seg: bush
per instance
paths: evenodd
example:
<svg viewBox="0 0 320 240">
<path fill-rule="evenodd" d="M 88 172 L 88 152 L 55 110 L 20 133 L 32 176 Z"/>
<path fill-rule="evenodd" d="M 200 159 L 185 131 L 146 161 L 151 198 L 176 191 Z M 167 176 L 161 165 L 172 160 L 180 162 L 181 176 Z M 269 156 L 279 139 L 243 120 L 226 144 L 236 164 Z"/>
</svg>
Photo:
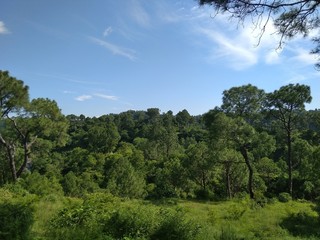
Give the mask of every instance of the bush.
<svg viewBox="0 0 320 240">
<path fill-rule="evenodd" d="M 196 225 L 192 222 L 185 219 L 184 214 L 181 210 L 177 209 L 179 210 L 173 211 L 175 212 L 164 210 L 162 210 L 162 219 L 161 223 L 159 227 L 154 234 L 151 235 L 150 239 L 153 240 L 188 240 L 195 239 L 196 235 L 199 233 L 200 227 Z"/>
<path fill-rule="evenodd" d="M 280 193 L 278 197 L 279 201 L 284 203 L 286 202 L 290 202 L 288 201 L 292 200 L 292 198 L 290 194 L 285 192 L 281 193 Z"/>
<path fill-rule="evenodd" d="M 235 240 L 242 239 L 238 237 L 237 234 L 236 230 L 232 227 L 229 225 L 225 225 L 227 226 L 222 227 L 220 235 L 218 237 L 219 240 Z"/>
<path fill-rule="evenodd" d="M 26 177 L 23 181 L 20 182 L 21 186 L 23 186 L 29 193 L 38 195 L 39 196 L 46 196 L 52 194 L 59 196 L 63 196 L 63 190 L 57 179 L 54 178 L 50 179 L 43 175 L 40 175 L 38 172 L 34 172 Z"/>
<path fill-rule="evenodd" d="M 195 193 L 197 199 L 202 200 L 213 200 L 214 198 L 214 196 L 212 192 L 206 189 L 207 190 L 199 189 L 201 190 L 197 190 Z"/>
<path fill-rule="evenodd" d="M 113 237 L 116 239 L 130 238 L 137 239 L 147 239 L 155 230 L 158 224 L 157 216 L 157 212 L 152 207 L 148 206 L 127 206 L 125 207 L 121 207 L 113 212 L 110 218 L 105 221 L 104 228 L 104 232 L 108 235 Z"/>
<path fill-rule="evenodd" d="M 229 220 L 239 220 L 243 215 L 246 211 L 247 209 L 243 204 L 239 203 L 234 203 L 230 205 L 226 211 L 226 215 L 225 218 Z"/>
<path fill-rule="evenodd" d="M 30 239 L 30 230 L 33 223 L 33 209 L 30 204 L 29 198 L 23 199 L 16 198 L 18 199 L 11 198 L 9 201 L 0 201 L 0 239 L 7 240 L 23 240 Z"/>
<path fill-rule="evenodd" d="M 46 234 L 47 239 L 62 239 L 67 240 L 88 239 L 141 239 L 168 240 L 172 239 L 187 240 L 194 239 L 198 232 L 199 228 L 193 222 L 186 220 L 183 212 L 178 209 L 167 208 L 164 210 L 152 205 L 144 205 L 143 203 L 135 201 L 122 201 L 109 194 L 101 193 L 96 193 L 85 196 L 84 202 L 67 207 L 56 215 L 51 221 Z"/>
</svg>

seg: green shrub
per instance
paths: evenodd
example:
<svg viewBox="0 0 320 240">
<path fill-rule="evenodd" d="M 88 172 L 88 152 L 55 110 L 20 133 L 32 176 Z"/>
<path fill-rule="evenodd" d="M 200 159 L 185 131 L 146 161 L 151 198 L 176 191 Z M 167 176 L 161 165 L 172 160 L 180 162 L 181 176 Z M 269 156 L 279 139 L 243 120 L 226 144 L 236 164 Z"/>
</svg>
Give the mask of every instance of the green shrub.
<svg viewBox="0 0 320 240">
<path fill-rule="evenodd" d="M 93 239 L 114 239 L 108 234 L 113 232 L 111 231 L 106 231 L 108 223 L 111 217 L 117 212 L 120 207 L 120 199 L 113 197 L 111 194 L 100 192 L 86 195 L 83 202 L 75 202 L 71 205 L 67 206 L 51 219 L 47 229 L 46 236 L 49 239 L 81 240 L 86 239 L 90 240 Z"/>
<path fill-rule="evenodd" d="M 245 206 L 243 204 L 239 203 L 232 203 L 228 208 L 226 212 L 226 214 L 225 218 L 229 220 L 239 220 L 243 215 L 246 211 L 247 210 Z"/>
<path fill-rule="evenodd" d="M 285 192 L 281 192 L 283 193 L 280 193 L 278 197 L 279 201 L 284 203 L 286 202 L 290 202 L 288 201 L 292 200 L 292 198 L 290 194 Z"/>
<path fill-rule="evenodd" d="M 188 240 L 195 239 L 195 238 L 199 232 L 200 229 L 201 228 L 191 221 L 185 219 L 184 212 L 178 209 L 179 210 L 174 211 L 162 210 L 161 215 L 162 220 L 159 227 L 154 234 L 151 235 L 150 239 L 153 240 Z"/>
<path fill-rule="evenodd" d="M 231 226 L 230 225 L 226 225 L 221 228 L 221 232 L 219 236 L 218 237 L 219 240 L 235 240 L 242 239 L 238 237 L 237 234 L 236 230 Z"/>
<path fill-rule="evenodd" d="M 211 191 L 206 189 L 206 190 L 201 189 L 197 191 L 195 191 L 196 198 L 200 200 L 213 200 L 214 198 L 214 196 L 212 192 Z"/>
<path fill-rule="evenodd" d="M 157 213 L 152 207 L 148 206 L 128 206 L 124 207 L 121 207 L 115 210 L 114 211 L 109 219 L 106 220 L 104 224 L 104 233 L 113 237 L 116 239 L 130 238 L 137 239 L 147 239 L 155 230 L 158 224 Z"/>
<path fill-rule="evenodd" d="M 39 196 L 46 196 L 52 194 L 59 196 L 63 196 L 63 192 L 62 188 L 57 179 L 54 178 L 50 179 L 45 176 L 38 173 L 39 172 L 34 172 L 21 181 L 19 184 L 25 188 L 29 193 L 38 195 Z"/>
<path fill-rule="evenodd" d="M 23 240 L 30 239 L 30 230 L 33 223 L 33 210 L 31 206 L 29 201 L 25 201 L 20 199 L 10 199 L 10 201 L 0 202 L 0 239 L 5 240 Z"/>
</svg>

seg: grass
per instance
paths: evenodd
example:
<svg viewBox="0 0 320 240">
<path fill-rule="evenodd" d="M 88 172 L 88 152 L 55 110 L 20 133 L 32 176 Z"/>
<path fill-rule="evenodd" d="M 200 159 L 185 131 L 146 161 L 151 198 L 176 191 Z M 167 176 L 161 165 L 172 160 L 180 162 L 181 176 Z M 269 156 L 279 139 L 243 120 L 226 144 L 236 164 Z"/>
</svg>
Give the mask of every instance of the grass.
<svg viewBox="0 0 320 240">
<path fill-rule="evenodd" d="M 155 202 L 135 200 L 125 200 L 121 201 L 122 206 L 135 206 L 144 205 L 144 207 L 157 208 L 178 208 L 185 212 L 184 217 L 200 226 L 200 231 L 195 240 L 204 240 L 217 239 L 224 240 L 242 239 L 249 240 L 253 239 L 276 240 L 295 240 L 302 239 L 311 240 L 320 238 L 320 231 L 317 213 L 314 210 L 314 204 L 304 201 L 291 201 L 284 203 L 275 201 L 262 207 L 247 199 L 218 202 L 205 202 L 170 199 L 170 200 L 155 201 Z M 57 199 L 46 199 L 40 200 L 36 203 L 35 222 L 32 230 L 36 239 L 45 239 L 44 236 L 46 225 L 51 218 L 56 213 L 62 208 L 75 201 L 81 201 L 74 199 L 59 198 Z"/>
<path fill-rule="evenodd" d="M 78 202 L 82 200 L 78 199 L 73 199 L 62 197 L 58 197 L 54 195 L 50 195 L 48 196 L 40 199 L 34 203 L 35 210 L 34 213 L 35 222 L 34 223 L 31 230 L 35 239 L 45 239 L 45 233 L 49 222 L 54 215 L 60 210 L 69 205 L 73 202 Z"/>
</svg>

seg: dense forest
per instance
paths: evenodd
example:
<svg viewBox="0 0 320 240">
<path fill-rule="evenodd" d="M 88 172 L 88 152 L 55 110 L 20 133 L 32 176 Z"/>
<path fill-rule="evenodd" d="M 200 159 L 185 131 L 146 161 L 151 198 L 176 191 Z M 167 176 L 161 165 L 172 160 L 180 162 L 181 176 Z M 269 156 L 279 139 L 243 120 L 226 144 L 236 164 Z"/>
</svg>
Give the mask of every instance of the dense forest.
<svg viewBox="0 0 320 240">
<path fill-rule="evenodd" d="M 185 218 L 180 210 L 158 210 L 136 202 L 186 201 L 232 202 L 236 199 L 264 208 L 271 202 L 304 201 L 310 204 L 316 203 L 320 194 L 320 110 L 306 110 L 305 105 L 313 100 L 309 86 L 298 84 L 289 84 L 269 93 L 250 84 L 231 88 L 222 92 L 222 104 L 199 116 L 191 116 L 185 109 L 175 114 L 171 111 L 162 112 L 157 107 L 139 111 L 132 110 L 116 114 L 108 114 L 98 117 L 63 115 L 56 102 L 47 98 L 29 99 L 29 89 L 24 82 L 13 77 L 6 71 L 0 71 L 0 239 L 26 239 L 33 223 L 35 210 L 43 199 L 63 205 L 57 215 L 52 214 L 45 227 L 49 232 L 40 234 L 37 239 L 78 239 L 65 230 L 58 233 L 57 229 L 70 226 L 80 235 L 79 239 L 194 239 L 199 229 L 189 221 L 177 221 Z M 96 220 L 98 213 L 106 219 L 102 229 L 117 229 L 98 236 L 79 234 L 81 228 L 96 229 L 98 220 L 94 222 L 90 217 L 94 212 Z M 245 211 L 236 204 L 231 215 L 237 221 Z M 251 239 L 246 237 L 222 238 L 226 231 L 222 229 L 218 239 Z M 129 212 L 138 217 L 132 223 L 125 217 Z M 161 211 L 165 219 L 155 220 L 155 211 Z M 134 234 L 124 227 L 127 223 L 138 231 Z M 19 214 L 21 221 L 10 218 L 13 213 Z M 12 231 L 14 225 L 21 229 Z M 264 239 L 255 235 L 252 239 Z M 228 233 L 234 234 L 229 228 Z"/>
</svg>

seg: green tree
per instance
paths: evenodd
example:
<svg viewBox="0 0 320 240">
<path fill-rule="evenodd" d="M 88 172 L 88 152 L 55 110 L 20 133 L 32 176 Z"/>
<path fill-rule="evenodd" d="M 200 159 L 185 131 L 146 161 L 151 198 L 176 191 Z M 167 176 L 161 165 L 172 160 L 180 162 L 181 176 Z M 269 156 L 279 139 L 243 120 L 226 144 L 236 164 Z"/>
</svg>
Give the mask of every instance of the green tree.
<svg viewBox="0 0 320 240">
<path fill-rule="evenodd" d="M 108 123 L 104 126 L 91 126 L 87 132 L 88 146 L 91 151 L 106 153 L 108 153 L 114 151 L 120 139 L 120 136 L 116 127 L 114 123 Z"/>
<path fill-rule="evenodd" d="M 25 86 L 23 81 L 17 79 L 9 75 L 9 71 L 0 71 L 0 143 L 4 148 L 6 152 L 7 157 L 10 168 L 12 179 L 15 182 L 17 178 L 17 170 L 15 164 L 15 160 L 16 148 L 15 143 L 10 140 L 5 139 L 3 135 L 9 122 L 5 120 L 9 117 L 9 114 L 17 114 L 21 108 L 23 108 L 29 102 L 29 97 L 28 86 Z"/>
<path fill-rule="evenodd" d="M 210 140 L 213 147 L 218 152 L 215 154 L 220 154 L 227 149 L 232 149 L 238 151 L 242 156 L 246 165 L 248 172 L 248 181 L 247 188 L 250 195 L 250 198 L 254 198 L 254 174 L 255 170 L 254 166 L 254 162 L 263 157 L 268 156 L 274 147 L 270 147 L 275 140 L 270 139 L 266 133 L 258 133 L 256 130 L 240 117 L 236 118 L 231 118 L 220 112 L 209 112 L 206 117 L 207 124 L 209 131 Z M 264 139 L 265 141 L 261 140 Z"/>
<path fill-rule="evenodd" d="M 305 108 L 305 103 L 310 103 L 312 99 L 310 90 L 309 86 L 297 84 L 290 84 L 280 88 L 279 90 L 276 90 L 272 93 L 268 93 L 267 96 L 266 106 L 270 113 L 272 117 L 278 121 L 285 134 L 287 150 L 288 179 L 288 192 L 292 197 L 293 193 L 293 179 L 292 175 L 293 169 L 292 148 L 293 134 L 296 128 L 299 121 L 299 117 Z"/>
<path fill-rule="evenodd" d="M 237 151 L 233 149 L 224 148 L 216 152 L 218 163 L 222 165 L 223 167 L 223 173 L 225 181 L 225 185 L 227 197 L 230 199 L 240 190 L 242 190 L 243 177 L 243 173 L 247 174 L 245 169 L 241 166 L 243 166 L 243 159 L 241 154 Z M 236 170 L 240 170 L 240 172 L 238 171 Z"/>
<path fill-rule="evenodd" d="M 186 149 L 186 153 L 187 157 L 185 162 L 185 166 L 188 172 L 189 177 L 199 186 L 200 186 L 201 191 L 204 192 L 208 191 L 208 186 L 210 182 L 211 182 L 213 178 L 212 173 L 213 175 L 213 168 L 214 164 L 215 164 L 210 155 L 210 153 L 207 145 L 204 141 L 199 143 L 193 144 L 188 147 L 188 149 Z"/>
<path fill-rule="evenodd" d="M 24 82 L 15 78 L 11 76 L 10 76 L 8 71 L 1 71 L 0 69 L 0 120 L 1 120 L 9 114 L 17 111 L 22 107 L 23 107 L 28 103 L 29 99 L 29 94 L 28 90 L 29 90 L 28 86 L 24 85 Z"/>
<path fill-rule="evenodd" d="M 262 104 L 264 100 L 265 95 L 264 91 L 250 84 L 245 85 L 238 87 L 233 87 L 228 90 L 223 91 L 223 95 L 221 108 L 226 114 L 234 116 L 238 116 L 243 118 L 247 121 L 251 123 L 255 120 L 262 109 Z"/>
<path fill-rule="evenodd" d="M 146 193 L 146 187 L 145 174 L 141 169 L 137 169 L 133 166 L 132 161 L 135 162 L 136 159 L 134 159 L 133 154 L 126 152 L 123 149 L 122 151 L 109 154 L 106 159 L 105 166 L 105 177 L 103 185 L 113 194 L 118 196 L 123 197 L 137 198 L 144 197 Z"/>
<path fill-rule="evenodd" d="M 10 168 L 13 182 L 17 180 L 25 169 L 27 164 L 31 162 L 30 156 L 32 147 L 38 138 L 47 138 L 51 140 L 55 139 L 56 146 L 65 144 L 67 124 L 55 101 L 51 101 L 47 99 L 35 99 L 29 102 L 28 95 L 28 87 L 24 86 L 23 82 L 14 78 L 9 76 L 8 72 L 4 72 L 0 71 L 0 86 L 1 90 L 0 94 L 1 104 L 0 108 L 1 110 L 1 122 L 6 125 L 0 129 L 0 142 L 5 149 Z M 23 148 L 23 155 L 22 160 L 16 159 L 18 149 Z"/>
<path fill-rule="evenodd" d="M 9 125 L 7 127 L 11 129 L 10 134 L 6 134 L 6 136 L 2 136 L 2 141 L 4 145 L 9 145 L 7 146 L 13 150 L 9 153 L 8 151 L 8 157 L 12 166 L 12 171 L 14 181 L 21 176 L 21 175 L 26 168 L 28 164 L 31 165 L 31 155 L 34 144 L 40 139 L 47 139 L 51 141 L 54 146 L 62 146 L 66 143 L 68 135 L 67 134 L 68 123 L 62 114 L 55 101 L 47 99 L 37 98 L 39 99 L 34 99 L 13 117 L 7 115 Z M 16 147 L 21 147 L 23 151 L 22 160 L 14 158 L 17 156 Z M 15 167 L 19 164 L 18 168 Z"/>
</svg>

